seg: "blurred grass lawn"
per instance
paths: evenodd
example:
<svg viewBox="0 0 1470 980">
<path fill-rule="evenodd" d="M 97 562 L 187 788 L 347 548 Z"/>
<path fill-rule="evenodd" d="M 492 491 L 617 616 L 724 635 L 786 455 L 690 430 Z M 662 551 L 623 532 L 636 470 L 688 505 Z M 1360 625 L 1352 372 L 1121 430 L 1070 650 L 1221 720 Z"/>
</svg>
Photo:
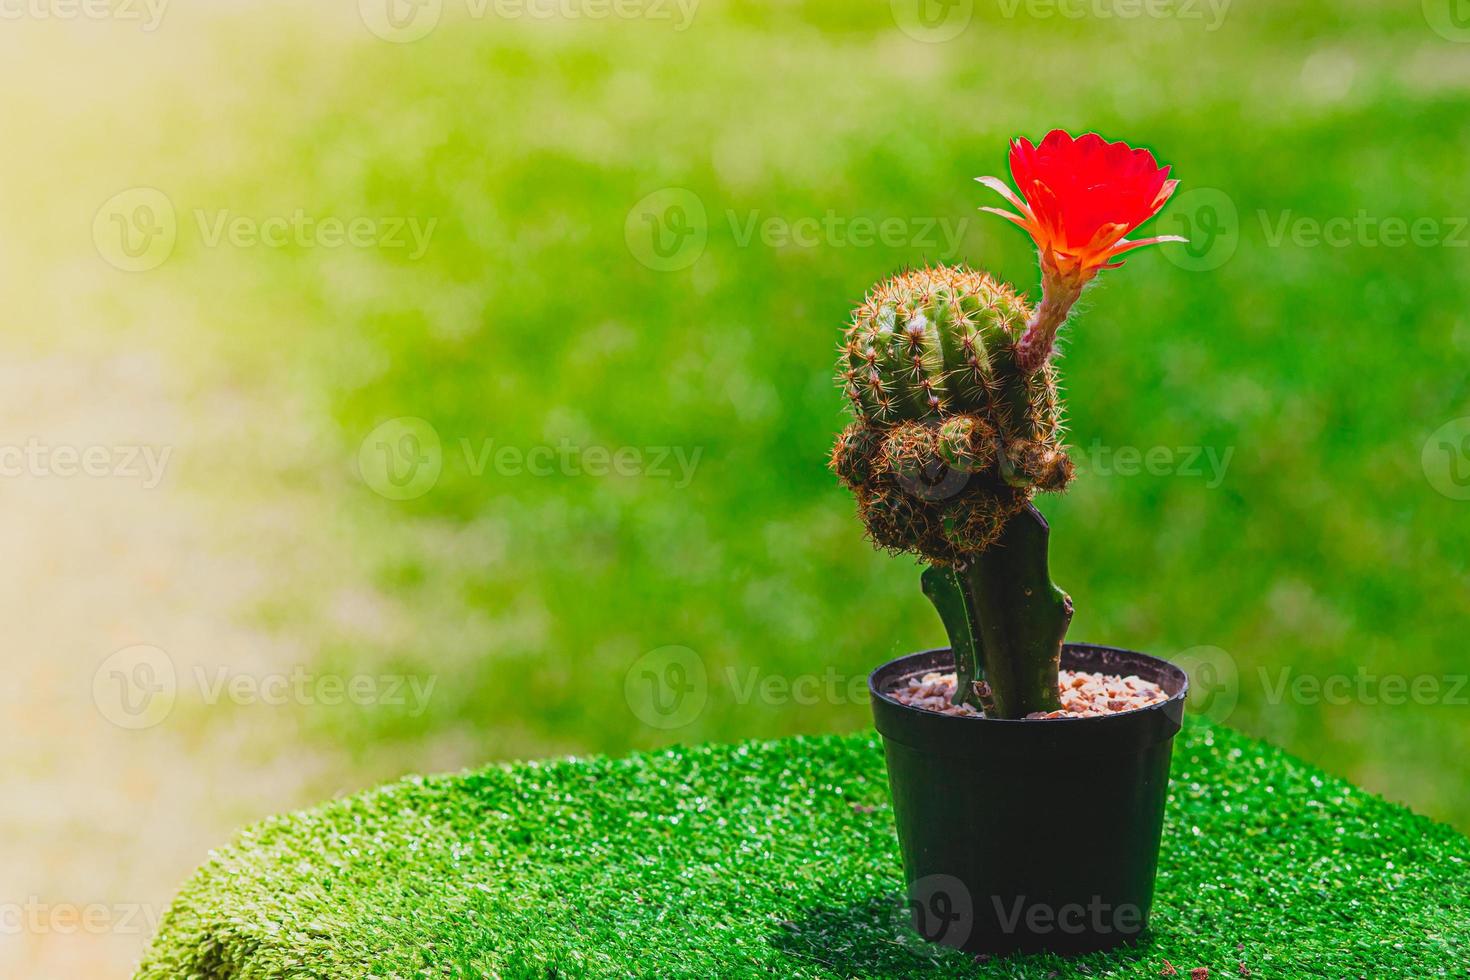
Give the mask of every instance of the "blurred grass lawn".
<svg viewBox="0 0 1470 980">
<path fill-rule="evenodd" d="M 102 301 L 173 348 L 202 405 L 233 387 L 277 391 L 305 434 L 261 433 L 274 480 L 324 501 L 321 536 L 404 624 L 375 634 L 320 624 L 342 582 L 287 578 L 253 616 L 274 630 L 308 636 L 313 665 L 352 672 L 366 664 L 439 677 L 428 710 L 301 711 L 302 736 L 370 758 L 452 736 L 463 760 L 863 728 L 869 711 L 847 683 L 890 656 L 943 641 L 912 561 L 873 553 L 824 459 L 845 414 L 829 373 L 847 310 L 873 281 L 904 265 L 953 258 L 986 267 L 1035 295 L 1034 257 L 1020 232 L 974 209 L 993 202 L 972 176 L 1003 173 L 1005 140 L 1059 126 L 1150 144 L 1183 182 L 1179 202 L 1157 228 L 1216 242 L 1202 257 L 1142 251 L 1090 293 L 1068 337 L 1063 367 L 1082 477 L 1069 495 L 1042 502 L 1054 526 L 1054 574 L 1078 605 L 1071 637 L 1173 655 L 1202 646 L 1239 680 L 1216 693 L 1215 716 L 1423 811 L 1470 829 L 1466 691 L 1426 706 L 1274 695 L 1283 668 L 1304 676 L 1465 676 L 1470 503 L 1435 491 L 1420 464 L 1429 434 L 1470 411 L 1470 288 L 1465 231 L 1470 49 L 1431 32 L 1417 4 L 1235 2 L 1217 31 L 1194 19 L 1038 19 L 983 3 L 958 39 L 926 44 L 896 30 L 887 4 L 706 2 L 682 32 L 666 21 L 479 21 L 454 14 L 425 39 L 402 45 L 302 12 L 230 15 L 124 114 L 90 117 L 61 172 L 90 174 L 79 216 L 124 186 L 159 186 L 179 211 L 179 243 L 162 269 L 111 277 Z M 406 216 L 437 220 L 428 249 L 209 246 L 196 214 L 288 215 L 298 208 L 315 217 Z M 489 439 L 497 447 L 675 447 L 699 458 L 688 486 L 673 478 L 474 472 Z M 403 415 L 428 420 L 444 446 L 438 485 L 413 501 L 385 500 L 356 477 L 358 449 L 378 424 Z M 624 700 L 625 677 L 644 654 L 673 644 L 695 650 L 708 676 L 708 704 L 683 728 L 650 727 Z M 640 200 L 670 187 L 689 190 L 707 215 L 707 243 L 686 269 L 650 269 Z M 1376 247 L 1356 232 L 1345 248 L 1274 239 L 1279 222 L 1354 217 L 1435 219 L 1436 246 Z M 745 233 L 826 217 L 903 220 L 901 241 L 862 244 L 844 226 L 804 248 Z M 1124 474 L 1091 446 L 1170 449 L 1166 472 Z M 255 491 L 224 463 L 190 474 L 242 509 Z M 824 677 L 816 699 L 747 692 L 752 678 Z M 1221 479 L 1178 472 L 1199 448 L 1229 462 Z"/>
</svg>

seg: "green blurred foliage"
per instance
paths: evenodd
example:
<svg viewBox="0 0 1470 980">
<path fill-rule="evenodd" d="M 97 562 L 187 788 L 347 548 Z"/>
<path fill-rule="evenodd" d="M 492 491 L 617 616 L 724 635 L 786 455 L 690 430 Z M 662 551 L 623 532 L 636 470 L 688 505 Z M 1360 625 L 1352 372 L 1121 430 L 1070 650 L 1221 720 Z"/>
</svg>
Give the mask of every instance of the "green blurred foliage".
<svg viewBox="0 0 1470 980">
<path fill-rule="evenodd" d="M 410 216 L 438 221 L 422 257 L 391 248 L 208 249 L 187 215 L 163 287 L 193 304 L 216 386 L 273 377 L 325 423 L 316 463 L 285 478 L 332 491 L 337 546 L 415 625 L 378 649 L 327 634 L 312 653 L 323 665 L 386 664 L 440 676 L 432 708 L 418 717 L 382 710 L 311 715 L 305 735 L 359 748 L 456 734 L 482 755 L 624 750 L 653 744 L 862 728 L 869 711 L 847 684 L 890 656 L 943 641 L 912 561 L 873 553 L 824 459 L 845 414 L 830 372 L 846 313 L 873 281 L 905 265 L 952 258 L 983 266 L 1035 295 L 1034 257 L 1024 235 L 975 209 L 994 200 L 971 177 L 1003 173 L 1006 140 L 1061 126 L 1152 146 L 1184 185 L 1157 229 L 1210 237 L 1210 203 L 1226 237 L 1200 260 L 1151 248 L 1101 278 L 1066 335 L 1063 369 L 1082 477 L 1068 496 L 1042 502 L 1053 524 L 1054 574 L 1078 606 L 1071 637 L 1173 655 L 1204 644 L 1224 649 L 1238 676 L 1227 721 L 1431 814 L 1470 828 L 1470 705 L 1325 704 L 1271 693 L 1281 668 L 1302 675 L 1464 676 L 1470 503 L 1437 493 L 1420 466 L 1429 434 L 1470 411 L 1470 278 L 1464 162 L 1470 154 L 1470 48 L 1432 33 L 1416 4 L 1235 2 L 1215 29 L 1188 18 L 1044 18 L 982 2 L 960 37 L 928 44 L 897 30 L 888 3 L 706 1 L 684 31 L 660 20 L 482 20 L 452 9 L 428 38 L 400 45 L 283 16 L 269 31 L 220 29 L 209 51 L 221 83 L 168 91 L 137 139 L 168 166 L 174 203 L 253 215 Z M 673 447 L 699 455 L 693 479 L 475 472 L 487 439 L 495 446 Z M 385 419 L 423 417 L 443 441 L 443 472 L 431 493 L 403 502 L 377 496 L 352 474 L 362 440 Z M 696 650 L 708 674 L 708 704 L 690 724 L 670 731 L 645 724 L 624 700 L 624 680 L 642 654 L 671 644 Z M 649 268 L 639 201 L 669 187 L 689 190 L 705 213 L 708 242 L 687 269 Z M 1343 247 L 1276 238 L 1278 223 L 1359 215 L 1439 221 L 1437 244 L 1386 247 L 1355 231 Z M 904 220 L 903 242 L 866 244 L 823 230 L 811 247 L 746 238 L 751 219 L 776 226 L 826 217 Z M 832 670 L 843 694 L 806 703 L 742 692 L 751 676 L 791 679 Z M 281 581 L 279 601 L 259 613 L 281 631 L 309 617 L 334 583 Z M 1171 472 L 1122 475 L 1092 448 L 1169 448 Z M 1230 458 L 1222 480 L 1176 472 L 1197 448 Z"/>
</svg>

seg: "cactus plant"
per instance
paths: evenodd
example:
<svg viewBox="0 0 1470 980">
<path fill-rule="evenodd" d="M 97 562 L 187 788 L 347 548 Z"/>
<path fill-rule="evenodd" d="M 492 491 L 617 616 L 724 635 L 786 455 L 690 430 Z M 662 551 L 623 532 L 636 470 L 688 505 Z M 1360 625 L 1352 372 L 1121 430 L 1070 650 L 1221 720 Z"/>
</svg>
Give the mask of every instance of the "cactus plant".
<svg viewBox="0 0 1470 980">
<path fill-rule="evenodd" d="M 1037 244 L 1042 275 L 1042 300 L 1033 308 L 1012 287 L 975 268 L 941 265 L 906 271 L 877 285 L 858 306 L 840 344 L 837 375 L 855 416 L 833 445 L 830 466 L 856 498 L 859 515 L 876 547 L 895 553 L 915 553 L 928 563 L 922 582 L 949 635 L 957 673 L 956 703 L 969 703 L 993 717 L 1018 718 L 1059 708 L 1057 684 L 1061 646 L 1073 613 L 1071 599 L 1051 582 L 1048 570 L 1049 527 L 1031 502 L 1036 493 L 1064 491 L 1075 474 L 1063 444 L 1063 409 L 1053 357 L 1058 333 L 1082 291 L 1101 269 L 1117 267 L 1120 253 L 1176 236 L 1130 241 L 1124 236 L 1160 210 L 1176 186 L 1148 152 L 1090 134 L 1076 139 L 1057 129 L 1036 146 L 1021 138 L 1012 144 L 1009 163 L 1020 194 L 995 177 L 978 178 L 1013 204 L 1016 213 L 986 207 L 1023 227 Z"/>
</svg>

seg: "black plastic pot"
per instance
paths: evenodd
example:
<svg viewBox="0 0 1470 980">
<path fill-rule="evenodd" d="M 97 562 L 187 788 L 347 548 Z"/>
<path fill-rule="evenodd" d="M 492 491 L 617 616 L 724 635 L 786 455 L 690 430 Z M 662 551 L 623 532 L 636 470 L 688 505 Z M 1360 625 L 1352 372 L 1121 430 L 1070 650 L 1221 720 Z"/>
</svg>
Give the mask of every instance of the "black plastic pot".
<svg viewBox="0 0 1470 980">
<path fill-rule="evenodd" d="M 1081 719 L 1005 720 L 945 715 L 903 705 L 886 693 L 913 675 L 954 668 L 948 648 L 912 654 L 880 666 L 869 678 L 876 728 L 882 735 L 915 928 L 928 940 L 978 953 L 1049 951 L 1072 954 L 1114 947 L 1137 939 L 1147 925 L 1159 848 L 1173 737 L 1180 729 L 1188 682 L 1185 672 L 1167 662 L 1140 653 L 1082 644 L 1067 644 L 1062 655 L 1063 668 L 1138 676 L 1159 684 L 1170 696 L 1165 702 L 1117 715 Z"/>
</svg>

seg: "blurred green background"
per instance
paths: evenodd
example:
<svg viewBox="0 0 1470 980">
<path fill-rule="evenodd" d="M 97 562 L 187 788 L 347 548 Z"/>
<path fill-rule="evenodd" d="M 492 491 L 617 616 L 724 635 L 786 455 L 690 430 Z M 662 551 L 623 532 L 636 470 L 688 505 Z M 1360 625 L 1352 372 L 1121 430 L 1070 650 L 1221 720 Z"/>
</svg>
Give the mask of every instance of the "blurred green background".
<svg viewBox="0 0 1470 980">
<path fill-rule="evenodd" d="M 131 827 L 158 815 L 210 832 L 398 773 L 513 758 L 860 728 L 870 723 L 859 680 L 879 661 L 944 639 L 911 561 L 874 554 L 824 459 L 845 412 L 830 372 L 845 315 L 872 282 L 908 264 L 965 260 L 1036 294 L 1035 256 L 1021 232 L 975 209 L 995 202 L 971 177 L 1004 173 L 1006 140 L 1059 126 L 1149 145 L 1184 183 L 1154 231 L 1190 234 L 1195 245 L 1141 251 L 1084 297 L 1062 359 L 1080 478 L 1069 495 L 1041 502 L 1053 525 L 1053 572 L 1078 606 L 1070 636 L 1184 659 L 1210 695 L 1197 708 L 1463 829 L 1470 828 L 1470 689 L 1464 685 L 1470 549 L 1470 238 L 1464 167 L 1470 152 L 1470 35 L 1445 4 L 1342 2 L 1132 4 L 784 2 L 561 4 L 550 17 L 448 0 L 394 9 L 367 0 L 310 11 L 279 5 L 169 6 L 158 23 L 25 21 L 6 39 L 7 149 L 0 164 L 7 346 L 19 385 L 7 386 L 10 443 L 53 431 L 34 407 L 59 363 L 75 396 L 54 410 L 78 433 L 140 400 L 167 404 L 166 423 L 142 412 L 129 432 L 175 450 L 163 489 L 114 514 L 98 500 L 6 520 L 80 527 L 72 561 L 25 550 L 10 604 L 36 637 L 12 665 L 84 691 L 99 660 L 128 643 L 157 644 L 179 669 L 178 699 L 166 721 L 143 732 L 68 729 L 77 753 L 112 752 L 135 766 L 113 834 L 152 857 L 100 892 L 165 896 L 208 835 L 163 834 L 145 845 Z M 434 686 L 417 704 L 207 703 L 188 673 L 201 663 L 228 673 L 396 676 Z M 92 631 L 76 569 L 97 593 L 127 592 L 127 607 Z M 154 785 L 163 770 L 214 788 L 187 806 Z M 43 838 L 51 804 L 39 804 L 16 840 Z M 31 879 L 71 889 L 75 872 L 35 866 Z M 64 762 L 34 778 L 66 780 Z"/>
</svg>

